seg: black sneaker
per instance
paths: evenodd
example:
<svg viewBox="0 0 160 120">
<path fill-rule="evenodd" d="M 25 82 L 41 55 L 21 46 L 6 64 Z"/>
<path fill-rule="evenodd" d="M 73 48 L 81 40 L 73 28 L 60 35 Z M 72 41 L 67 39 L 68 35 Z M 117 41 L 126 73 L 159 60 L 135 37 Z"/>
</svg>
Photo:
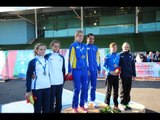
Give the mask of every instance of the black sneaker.
<svg viewBox="0 0 160 120">
<path fill-rule="evenodd" d="M 120 107 L 115 106 L 113 109 L 115 113 L 120 113 L 122 111 L 118 108 Z"/>
<path fill-rule="evenodd" d="M 128 105 L 124 105 L 126 106 L 125 110 L 132 110 L 132 108 L 127 104 Z"/>
</svg>

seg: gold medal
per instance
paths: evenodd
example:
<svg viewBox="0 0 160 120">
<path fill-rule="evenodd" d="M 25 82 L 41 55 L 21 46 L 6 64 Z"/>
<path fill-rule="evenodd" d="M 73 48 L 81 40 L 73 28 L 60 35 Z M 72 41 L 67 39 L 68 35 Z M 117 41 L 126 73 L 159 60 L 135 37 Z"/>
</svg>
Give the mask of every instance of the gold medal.
<svg viewBox="0 0 160 120">
<path fill-rule="evenodd" d="M 80 57 L 83 59 L 86 57 L 83 55 Z"/>
<path fill-rule="evenodd" d="M 117 67 L 116 63 L 115 65 L 114 63 L 114 67 Z"/>
</svg>

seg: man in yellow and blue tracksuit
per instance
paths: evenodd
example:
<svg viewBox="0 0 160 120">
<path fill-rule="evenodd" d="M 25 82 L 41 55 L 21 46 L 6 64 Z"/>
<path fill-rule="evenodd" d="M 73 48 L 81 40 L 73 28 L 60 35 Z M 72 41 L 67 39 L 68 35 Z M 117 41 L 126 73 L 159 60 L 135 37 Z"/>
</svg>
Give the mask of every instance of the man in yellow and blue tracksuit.
<svg viewBox="0 0 160 120">
<path fill-rule="evenodd" d="M 88 54 L 89 70 L 88 80 L 87 89 L 87 93 L 88 93 L 89 83 L 90 85 L 91 83 L 90 99 L 89 101 L 94 104 L 95 107 L 96 105 L 96 101 L 95 103 L 96 96 L 95 91 L 96 93 L 97 76 L 97 70 L 99 75 L 101 70 L 100 61 L 100 55 L 98 49 L 99 48 L 95 45 L 94 44 L 94 34 L 90 33 L 87 36 L 87 43 L 86 45 Z M 86 97 L 85 101 L 88 102 L 88 94 L 87 94 L 86 93 Z"/>
<path fill-rule="evenodd" d="M 75 42 L 70 45 L 69 52 L 68 72 L 71 76 L 72 73 L 73 79 L 73 87 L 74 85 L 73 95 L 72 108 L 74 113 L 78 113 L 79 94 L 80 92 L 80 107 L 82 111 L 87 112 L 88 112 L 87 109 L 85 109 L 84 105 L 86 93 L 87 90 L 86 90 L 88 78 L 88 74 L 87 55 L 87 50 L 85 44 L 82 43 L 83 39 L 83 32 L 78 30 L 75 36 Z"/>
</svg>

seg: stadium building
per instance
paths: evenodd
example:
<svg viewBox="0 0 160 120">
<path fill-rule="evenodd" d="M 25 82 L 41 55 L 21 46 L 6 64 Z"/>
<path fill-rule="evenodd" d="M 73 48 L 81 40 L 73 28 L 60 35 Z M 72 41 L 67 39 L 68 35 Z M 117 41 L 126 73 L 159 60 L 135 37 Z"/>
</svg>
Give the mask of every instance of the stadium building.
<svg viewBox="0 0 160 120">
<path fill-rule="evenodd" d="M 54 38 L 61 41 L 62 48 L 69 48 L 69 45 L 73 42 L 74 38 L 75 31 L 79 29 L 83 30 L 85 34 L 91 33 L 95 34 L 95 44 L 100 48 L 108 48 L 109 43 L 113 41 L 117 43 L 120 51 L 122 43 L 126 41 L 130 43 L 133 52 L 142 51 L 155 51 L 160 50 L 159 43 L 160 45 L 160 7 L 43 7 L 27 9 L 22 9 L 14 11 L 6 11 L 1 7 L 2 11 L 0 13 L 0 50 L 12 50 L 29 49 L 33 49 L 33 46 L 38 42 L 42 42 L 48 45 Z"/>
</svg>

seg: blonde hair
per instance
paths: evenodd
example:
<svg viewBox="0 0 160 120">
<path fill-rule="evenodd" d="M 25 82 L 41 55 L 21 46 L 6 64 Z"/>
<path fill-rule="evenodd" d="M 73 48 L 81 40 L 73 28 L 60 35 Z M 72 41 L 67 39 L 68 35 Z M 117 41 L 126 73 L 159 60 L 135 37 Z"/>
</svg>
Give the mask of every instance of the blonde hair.
<svg viewBox="0 0 160 120">
<path fill-rule="evenodd" d="M 130 44 L 128 42 L 124 42 L 122 45 L 122 50 L 124 46 L 127 45 L 129 46 L 129 51 L 130 49 Z"/>
<path fill-rule="evenodd" d="M 51 50 L 52 48 L 52 46 L 56 43 L 58 43 L 60 46 L 60 41 L 56 40 L 53 40 L 50 44 Z"/>
<path fill-rule="evenodd" d="M 37 43 L 34 48 L 34 56 L 38 55 L 37 54 L 37 52 L 36 52 L 39 48 L 41 46 L 45 46 L 45 48 L 47 48 L 45 44 L 41 43 Z"/>
<path fill-rule="evenodd" d="M 83 34 L 83 31 L 81 30 L 77 30 L 74 37 L 75 37 L 75 41 L 76 41 L 76 37 L 81 33 Z"/>
<path fill-rule="evenodd" d="M 118 45 L 114 42 L 112 42 L 111 44 L 110 42 L 109 48 L 116 46 Z"/>
</svg>

